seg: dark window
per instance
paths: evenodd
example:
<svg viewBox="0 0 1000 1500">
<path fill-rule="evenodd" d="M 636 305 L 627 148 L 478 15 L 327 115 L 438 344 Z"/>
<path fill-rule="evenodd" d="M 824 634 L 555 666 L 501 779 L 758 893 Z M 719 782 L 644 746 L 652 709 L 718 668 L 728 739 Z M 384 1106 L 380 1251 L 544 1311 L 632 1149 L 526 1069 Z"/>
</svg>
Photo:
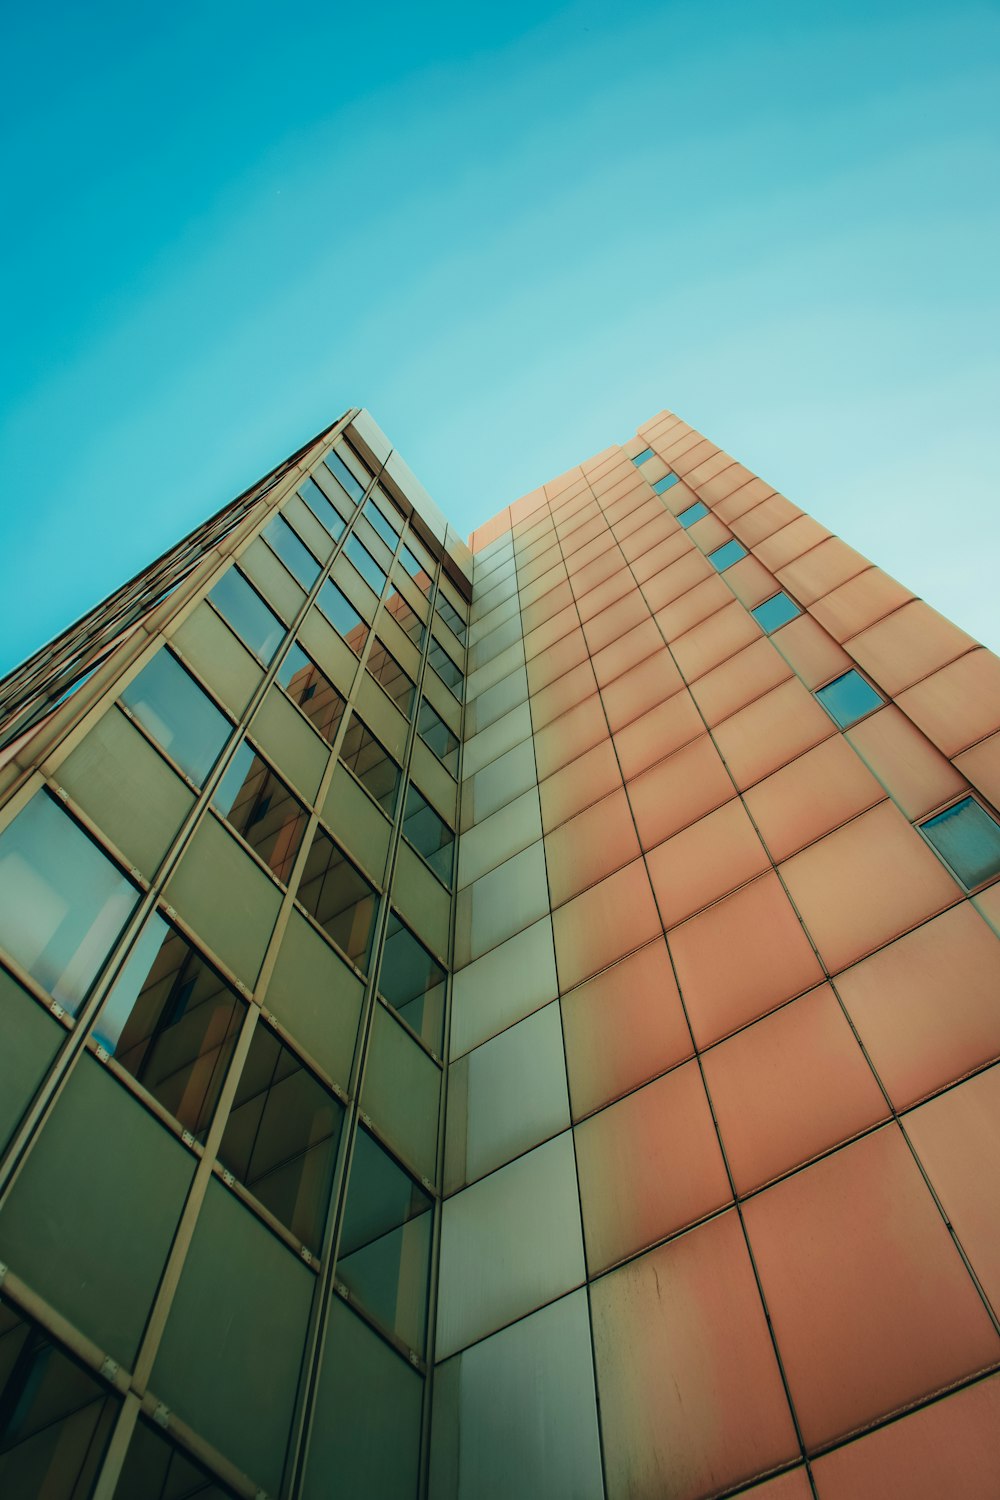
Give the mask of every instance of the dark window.
<svg viewBox="0 0 1000 1500">
<path fill-rule="evenodd" d="M 403 825 L 403 832 L 408 840 L 447 885 L 451 886 L 453 875 L 454 835 L 452 830 L 428 803 L 416 787 L 411 784 L 407 792 Z"/>
<path fill-rule="evenodd" d="M 440 643 L 432 639 L 428 655 L 428 661 L 442 680 L 460 700 L 464 692 L 464 677 L 462 671 L 452 660 Z"/>
<path fill-rule="evenodd" d="M 439 592 L 435 606 L 442 619 L 460 641 L 464 641 L 467 627 L 466 622 L 445 596 Z"/>
<path fill-rule="evenodd" d="M 25 970 L 65 1009 L 75 1013 L 135 906 L 139 893 L 72 818 L 42 791 L 34 796 L 0 835 L 0 941 Z"/>
<path fill-rule="evenodd" d="M 884 700 L 859 673 L 852 669 L 830 683 L 818 689 L 816 695 L 822 705 L 841 728 L 848 727 L 883 704 Z"/>
<path fill-rule="evenodd" d="M 759 605 L 752 609 L 751 613 L 763 630 L 769 634 L 798 616 L 800 611 L 797 605 L 783 592 L 779 592 Z"/>
<path fill-rule="evenodd" d="M 226 1487 L 169 1440 L 162 1430 L 140 1418 L 136 1425 L 114 1494 L 114 1500 L 236 1500 L 235 1492 Z"/>
<path fill-rule="evenodd" d="M 633 464 L 638 467 L 642 465 L 655 455 L 651 448 L 647 447 L 632 458 Z"/>
<path fill-rule="evenodd" d="M 440 1055 L 442 1043 L 446 973 L 394 913 L 389 914 L 378 988 L 383 997 L 431 1050 Z"/>
<path fill-rule="evenodd" d="M 457 774 L 459 740 L 429 702 L 425 700 L 421 703 L 418 718 L 418 732 L 423 740 L 453 775 Z"/>
<path fill-rule="evenodd" d="M 343 716 L 345 701 L 333 685 L 297 643 L 293 643 L 278 669 L 277 679 L 288 695 L 302 710 L 325 740 L 332 744 Z"/>
<path fill-rule="evenodd" d="M 195 783 L 200 784 L 204 781 L 229 735 L 232 725 L 169 651 L 160 650 L 122 694 L 121 700 L 135 718 Z"/>
<path fill-rule="evenodd" d="M 677 518 L 681 526 L 686 529 L 709 514 L 708 508 L 701 501 L 697 501 L 679 514 Z"/>
<path fill-rule="evenodd" d="M 321 611 L 355 653 L 360 655 L 368 636 L 369 628 L 361 616 L 339 588 L 328 579 L 323 585 L 317 598 L 317 602 Z"/>
<path fill-rule="evenodd" d="M 654 491 L 658 494 L 662 494 L 674 485 L 679 482 L 678 475 L 669 473 L 662 478 L 656 481 L 653 485 Z"/>
<path fill-rule="evenodd" d="M 193 1136 L 204 1141 L 247 1007 L 190 944 L 157 914 L 147 923 L 100 1014 L 94 1033 L 96 1041 Z"/>
<path fill-rule="evenodd" d="M 714 551 L 709 554 L 709 560 L 719 572 L 724 571 L 747 555 L 746 550 L 739 541 L 732 539 Z"/>
<path fill-rule="evenodd" d="M 340 538 L 345 528 L 344 519 L 313 479 L 306 479 L 299 488 L 298 493 L 316 518 L 335 541 Z"/>
<path fill-rule="evenodd" d="M 283 1225 L 314 1253 L 319 1252 L 332 1181 L 343 1111 L 334 1097 L 261 1020 L 256 1026 L 219 1151 L 219 1160 Z"/>
<path fill-rule="evenodd" d="M 358 538 L 352 534 L 346 541 L 344 549 L 345 553 L 365 581 L 370 586 L 377 597 L 381 597 L 387 581 L 387 576 Z"/>
<path fill-rule="evenodd" d="M 973 797 L 967 797 L 920 825 L 922 832 L 967 888 L 973 888 L 1000 872 L 1000 823 Z"/>
<path fill-rule="evenodd" d="M 415 688 L 413 682 L 381 641 L 377 637 L 373 644 L 366 663 L 367 669 L 372 676 L 395 703 L 402 713 L 409 717 L 412 707 Z"/>
<path fill-rule="evenodd" d="M 237 569 L 230 568 L 211 591 L 208 597 L 244 643 L 266 664 L 271 661 L 286 632 L 283 624 Z"/>
<path fill-rule="evenodd" d="M 308 591 L 319 577 L 321 566 L 310 550 L 306 547 L 290 524 L 281 515 L 276 515 L 262 533 L 266 540 L 299 583 Z"/>
<path fill-rule="evenodd" d="M 383 512 L 375 502 L 373 498 L 369 498 L 363 509 L 363 514 L 380 537 L 384 541 L 391 551 L 395 552 L 399 537 L 399 529 Z"/>
<path fill-rule="evenodd" d="M 422 646 L 424 631 L 423 622 L 400 593 L 392 591 L 385 602 L 385 608 L 418 649 Z"/>
<path fill-rule="evenodd" d="M 287 884 L 307 823 L 307 813 L 292 792 L 259 755 L 244 741 L 237 749 L 213 796 L 213 802 L 232 827 L 281 881 Z"/>
<path fill-rule="evenodd" d="M 319 828 L 314 836 L 298 891 L 298 899 L 344 953 L 362 969 L 367 969 L 371 953 L 371 944 L 377 897 L 375 890 L 325 832 Z"/>
<path fill-rule="evenodd" d="M 340 758 L 391 818 L 394 814 L 400 777 L 400 768 L 380 743 L 355 714 L 350 723 L 341 744 Z"/>
<path fill-rule="evenodd" d="M 327 467 L 351 500 L 356 503 L 361 501 L 364 496 L 364 488 L 336 451 L 332 449 L 325 457 L 324 461 Z"/>
</svg>

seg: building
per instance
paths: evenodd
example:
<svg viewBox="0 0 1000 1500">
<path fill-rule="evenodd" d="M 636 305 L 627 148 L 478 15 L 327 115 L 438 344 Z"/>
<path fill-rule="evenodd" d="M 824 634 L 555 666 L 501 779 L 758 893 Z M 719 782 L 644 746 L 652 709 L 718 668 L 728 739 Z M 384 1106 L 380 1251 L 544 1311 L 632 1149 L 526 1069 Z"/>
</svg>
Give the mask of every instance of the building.
<svg viewBox="0 0 1000 1500">
<path fill-rule="evenodd" d="M 0 688 L 0 1493 L 15 1500 L 176 1500 L 222 1496 L 362 1500 L 686 1500 L 748 1493 L 759 1500 L 995 1497 L 1000 1469 L 1000 823 L 1000 661 L 670 413 L 524 498 L 461 542 L 366 412 L 353 410 L 17 671 Z"/>
</svg>

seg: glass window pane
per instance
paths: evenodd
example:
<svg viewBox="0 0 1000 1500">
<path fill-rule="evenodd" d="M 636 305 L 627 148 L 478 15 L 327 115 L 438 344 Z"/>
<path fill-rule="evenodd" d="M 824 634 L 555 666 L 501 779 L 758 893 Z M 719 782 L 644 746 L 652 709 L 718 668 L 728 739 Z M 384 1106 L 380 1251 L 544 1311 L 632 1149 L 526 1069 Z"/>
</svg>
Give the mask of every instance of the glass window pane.
<svg viewBox="0 0 1000 1500">
<path fill-rule="evenodd" d="M 159 915 L 154 915 L 146 925 L 99 1016 L 94 1039 L 197 1139 L 204 1141 L 247 1007 L 194 948 Z"/>
<path fill-rule="evenodd" d="M 271 661 L 286 632 L 284 625 L 236 568 L 230 568 L 213 588 L 208 597 L 244 643 L 266 664 Z"/>
<path fill-rule="evenodd" d="M 364 488 L 335 450 L 331 450 L 324 458 L 324 463 L 350 498 L 356 503 L 361 501 L 364 496 Z"/>
<path fill-rule="evenodd" d="M 302 805 L 266 762 L 258 756 L 249 744 L 243 742 L 237 749 L 213 796 L 213 804 L 223 813 L 231 827 L 235 829 L 281 881 L 287 884 L 305 829 L 308 815 Z"/>
<path fill-rule="evenodd" d="M 263 532 L 264 537 L 300 584 L 308 591 L 313 586 L 321 570 L 319 562 L 301 540 L 291 525 L 280 515 L 276 515 Z"/>
<path fill-rule="evenodd" d="M 47 1009 L 17 983 L 4 968 L 0 967 L 0 1034 L 4 1039 L 0 1052 L 0 1152 L 5 1149 L 67 1034 Z"/>
<path fill-rule="evenodd" d="M 399 529 L 383 512 L 370 496 L 363 509 L 363 514 L 376 532 L 391 550 L 395 551 L 399 538 Z"/>
<path fill-rule="evenodd" d="M 114 1500 L 236 1500 L 235 1492 L 224 1486 L 184 1452 L 172 1444 L 162 1430 L 140 1418 L 134 1431 L 114 1495 Z"/>
<path fill-rule="evenodd" d="M 679 513 L 677 518 L 681 526 L 686 529 L 709 514 L 708 508 L 700 500 L 685 510 Z"/>
<path fill-rule="evenodd" d="M 638 454 L 633 457 L 632 461 L 635 466 L 640 466 L 654 456 L 652 448 L 647 447 Z"/>
<path fill-rule="evenodd" d="M 298 891 L 298 899 L 345 954 L 362 969 L 367 969 L 371 954 L 371 942 L 377 899 L 374 889 L 323 830 L 319 829 L 314 837 Z"/>
<path fill-rule="evenodd" d="M 355 535 L 351 535 L 345 543 L 344 552 L 361 575 L 377 596 L 381 597 L 387 581 L 386 575 L 369 552 Z"/>
<path fill-rule="evenodd" d="M 345 528 L 345 521 L 314 480 L 310 479 L 305 480 L 299 487 L 298 493 L 315 517 L 324 527 L 335 541 L 340 538 Z"/>
<path fill-rule="evenodd" d="M 423 856 L 444 882 L 450 886 L 453 878 L 454 833 L 427 802 L 416 787 L 411 784 L 407 792 L 403 831 L 408 840 Z"/>
<path fill-rule="evenodd" d="M 797 617 L 801 611 L 785 592 L 779 592 L 750 611 L 765 632 L 770 633 Z"/>
<path fill-rule="evenodd" d="M 378 991 L 383 997 L 430 1049 L 439 1055 L 442 1048 L 445 987 L 446 973 L 394 913 L 390 912 L 383 949 Z"/>
<path fill-rule="evenodd" d="M 313 1253 L 319 1253 L 333 1176 L 343 1112 L 335 1098 L 261 1020 L 256 1026 L 219 1151 L 219 1159 L 250 1192 Z"/>
<path fill-rule="evenodd" d="M 332 745 L 345 709 L 345 701 L 333 685 L 297 643 L 293 643 L 278 669 L 277 680 L 287 694 L 302 710 L 325 740 Z"/>
<path fill-rule="evenodd" d="M 0 1493 L 12 1500 L 82 1500 L 92 1492 L 119 1404 L 104 1383 L 70 1359 L 41 1328 L 26 1320 L 11 1304 L 0 1301 Z"/>
<path fill-rule="evenodd" d="M 679 482 L 676 474 L 670 473 L 654 483 L 653 488 L 657 494 L 662 494 L 674 485 Z"/>
<path fill-rule="evenodd" d="M 460 700 L 464 694 L 464 678 L 460 668 L 454 663 L 442 645 L 437 640 L 432 640 L 428 655 L 428 661 L 445 683 Z"/>
<path fill-rule="evenodd" d="M 321 611 L 355 653 L 360 656 L 369 632 L 369 627 L 351 603 L 329 578 L 323 585 L 317 598 L 317 602 Z"/>
<path fill-rule="evenodd" d="M 376 638 L 369 655 L 366 665 L 369 672 L 403 713 L 409 718 L 415 689 L 413 682 L 382 642 Z"/>
<path fill-rule="evenodd" d="M 419 650 L 422 644 L 424 632 L 423 622 L 400 593 L 394 590 L 389 595 L 385 603 L 386 610 Z"/>
<path fill-rule="evenodd" d="M 76 1011 L 137 902 L 138 892 L 82 830 L 49 796 L 39 792 L 0 836 L 0 942 L 31 976 L 71 1013 Z"/>
<path fill-rule="evenodd" d="M 363 1128 L 356 1133 L 336 1275 L 360 1305 L 384 1327 L 394 1333 L 418 1353 L 424 1349 L 432 1200 Z"/>
<path fill-rule="evenodd" d="M 883 704 L 884 700 L 860 674 L 852 669 L 825 686 L 817 689 L 816 696 L 822 705 L 841 728 L 846 728 Z"/>
<path fill-rule="evenodd" d="M 467 627 L 465 621 L 444 595 L 439 592 L 435 607 L 445 623 L 449 627 L 459 640 L 464 641 Z"/>
<path fill-rule="evenodd" d="M 968 888 L 972 888 L 1000 872 L 1000 825 L 974 798 L 968 797 L 921 825 L 923 833 Z"/>
<path fill-rule="evenodd" d="M 421 704 L 418 719 L 418 731 L 424 741 L 453 775 L 457 775 L 457 768 L 459 741 L 447 724 L 443 721 L 429 702 L 425 699 Z"/>
<path fill-rule="evenodd" d="M 232 725 L 170 652 L 160 650 L 121 695 L 121 700 L 136 719 L 195 783 L 201 784 L 215 762 L 231 730 Z"/>
<path fill-rule="evenodd" d="M 401 549 L 400 558 L 407 572 L 425 595 L 429 595 L 432 583 L 434 569 L 430 562 L 424 562 L 405 545 Z"/>
<path fill-rule="evenodd" d="M 341 745 L 340 758 L 381 806 L 390 818 L 394 815 L 398 787 L 401 773 L 399 767 L 380 743 L 355 714 L 350 723 Z"/>
<path fill-rule="evenodd" d="M 727 542 L 722 546 L 709 554 L 709 560 L 720 573 L 747 555 L 746 549 L 740 543 L 734 539 Z"/>
</svg>

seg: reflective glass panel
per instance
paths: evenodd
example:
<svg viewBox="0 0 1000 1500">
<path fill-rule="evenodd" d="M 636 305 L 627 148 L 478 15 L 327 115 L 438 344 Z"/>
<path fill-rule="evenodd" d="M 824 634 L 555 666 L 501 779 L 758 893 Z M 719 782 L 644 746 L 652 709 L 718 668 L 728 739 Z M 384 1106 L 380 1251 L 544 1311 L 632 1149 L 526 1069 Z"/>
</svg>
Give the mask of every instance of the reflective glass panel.
<svg viewBox="0 0 1000 1500">
<path fill-rule="evenodd" d="M 399 539 L 399 529 L 389 520 L 371 496 L 363 507 L 363 514 L 380 537 L 394 553 Z"/>
<path fill-rule="evenodd" d="M 0 836 L 0 941 L 26 971 L 66 1009 L 75 1013 L 136 903 L 138 892 L 74 821 L 45 793 L 37 793 Z"/>
<path fill-rule="evenodd" d="M 429 595 L 431 587 L 434 569 L 430 562 L 424 563 L 405 544 L 400 551 L 400 558 L 407 572 L 425 595 Z"/>
<path fill-rule="evenodd" d="M 159 915 L 154 915 L 144 929 L 99 1016 L 94 1035 L 97 1042 L 186 1129 L 200 1141 L 206 1137 L 246 1007 L 201 955 Z"/>
<path fill-rule="evenodd" d="M 423 740 L 453 775 L 457 774 L 458 753 L 459 741 L 447 724 L 443 721 L 429 702 L 425 699 L 421 703 L 418 719 L 418 731 Z"/>
<path fill-rule="evenodd" d="M 361 968 L 366 969 L 370 959 L 372 932 L 377 899 L 374 889 L 323 830 L 319 828 L 313 840 L 298 891 L 298 899 L 346 955 Z"/>
<path fill-rule="evenodd" d="M 400 711 L 409 717 L 412 706 L 415 687 L 413 682 L 382 642 L 376 638 L 366 663 L 367 670 L 396 704 Z"/>
<path fill-rule="evenodd" d="M 635 466 L 640 466 L 654 456 L 653 450 L 649 446 L 633 457 L 632 461 Z"/>
<path fill-rule="evenodd" d="M 213 796 L 213 803 L 242 837 L 282 882 L 287 883 L 308 821 L 306 811 L 286 785 L 248 743 L 243 742 L 237 749 Z"/>
<path fill-rule="evenodd" d="M 972 888 L 1000 872 L 1000 825 L 979 802 L 971 797 L 967 797 L 921 825 L 923 833 L 967 887 Z"/>
<path fill-rule="evenodd" d="M 708 508 L 699 500 L 678 515 L 677 519 L 682 527 L 686 529 L 709 514 Z"/>
<path fill-rule="evenodd" d="M 392 590 L 384 607 L 419 650 L 422 644 L 424 629 L 422 621 L 401 594 Z"/>
<path fill-rule="evenodd" d="M 883 699 L 859 673 L 852 669 L 824 687 L 817 689 L 816 696 L 833 720 L 842 728 L 848 727 L 883 704 Z"/>
<path fill-rule="evenodd" d="M 331 450 L 324 458 L 324 463 L 350 498 L 355 502 L 361 501 L 364 496 L 364 489 L 355 476 L 339 456 L 335 450 Z"/>
<path fill-rule="evenodd" d="M 393 817 L 401 772 L 398 766 L 381 744 L 355 715 L 349 725 L 341 745 L 340 758 L 382 807 L 389 817 Z"/>
<path fill-rule="evenodd" d="M 797 617 L 801 611 L 785 592 L 780 592 L 751 610 L 753 616 L 764 631 L 770 633 Z"/>
<path fill-rule="evenodd" d="M 121 700 L 137 720 L 194 782 L 202 784 L 219 754 L 233 726 L 170 652 L 160 650 L 121 695 Z"/>
<path fill-rule="evenodd" d="M 244 643 L 266 664 L 271 661 L 286 632 L 284 625 L 236 568 L 230 568 L 211 591 L 208 597 Z"/>
<path fill-rule="evenodd" d="M 709 554 L 709 560 L 720 573 L 747 555 L 746 549 L 736 539 L 727 542 L 722 546 Z"/>
<path fill-rule="evenodd" d="M 428 655 L 428 661 L 444 682 L 460 700 L 464 694 L 464 678 L 460 669 L 452 660 L 441 644 L 432 639 Z"/>
<path fill-rule="evenodd" d="M 329 578 L 323 585 L 318 595 L 317 602 L 321 611 L 356 654 L 360 655 L 368 636 L 369 627 L 351 603 Z"/>
<path fill-rule="evenodd" d="M 171 1443 L 162 1430 L 140 1418 L 135 1429 L 114 1494 L 114 1500 L 236 1500 L 235 1493 L 223 1485 L 185 1453 Z"/>
<path fill-rule="evenodd" d="M 321 570 L 319 562 L 301 540 L 291 525 L 280 515 L 276 515 L 263 532 L 264 537 L 292 574 L 307 591 L 311 589 Z"/>
<path fill-rule="evenodd" d="M 352 534 L 345 543 L 344 552 L 361 575 L 377 596 L 381 597 L 387 581 L 386 574 L 356 536 Z"/>
<path fill-rule="evenodd" d="M 335 540 L 339 539 L 345 528 L 345 521 L 314 480 L 307 478 L 299 488 L 298 493 L 313 514 Z"/>
<path fill-rule="evenodd" d="M 679 482 L 676 474 L 670 473 L 654 483 L 653 488 L 657 494 L 662 494 L 674 485 Z"/>
<path fill-rule="evenodd" d="M 459 640 L 464 641 L 467 627 L 466 622 L 443 594 L 439 593 L 435 607 L 444 622 L 449 627 Z"/>
<path fill-rule="evenodd" d="M 315 1254 L 320 1250 L 343 1112 L 337 1100 L 261 1020 L 256 1026 L 219 1151 L 219 1159 L 267 1209 Z"/>
<path fill-rule="evenodd" d="M 291 699 L 301 708 L 316 729 L 328 743 L 333 743 L 343 715 L 345 702 L 334 686 L 297 643 L 293 643 L 278 669 L 277 680 Z"/>
<path fill-rule="evenodd" d="M 42 1329 L 24 1319 L 10 1303 L 0 1302 L 0 1493 L 12 1500 L 81 1500 L 91 1494 L 119 1405 L 105 1384 L 65 1355 Z"/>
<path fill-rule="evenodd" d="M 378 989 L 383 997 L 422 1040 L 436 1053 L 441 1054 L 446 973 L 394 913 L 390 913 L 386 931 Z"/>
<path fill-rule="evenodd" d="M 450 886 L 453 878 L 454 848 L 454 833 L 427 802 L 416 787 L 411 784 L 407 792 L 403 826 L 403 832 L 410 843 L 421 853 L 428 863 L 445 883 Z"/>
<path fill-rule="evenodd" d="M 357 1129 L 336 1274 L 360 1305 L 384 1327 L 396 1333 L 410 1348 L 422 1353 L 424 1346 L 432 1200 L 364 1129 Z"/>
</svg>

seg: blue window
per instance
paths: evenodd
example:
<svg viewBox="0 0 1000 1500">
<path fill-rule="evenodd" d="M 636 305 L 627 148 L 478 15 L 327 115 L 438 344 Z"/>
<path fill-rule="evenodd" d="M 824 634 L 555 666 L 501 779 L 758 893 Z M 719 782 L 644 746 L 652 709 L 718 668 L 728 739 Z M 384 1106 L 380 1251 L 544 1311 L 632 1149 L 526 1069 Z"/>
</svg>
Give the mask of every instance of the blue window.
<svg viewBox="0 0 1000 1500">
<path fill-rule="evenodd" d="M 884 700 L 866 680 L 856 671 L 852 669 L 827 685 L 818 689 L 816 695 L 822 705 L 841 728 L 848 727 L 883 704 Z"/>
<path fill-rule="evenodd" d="M 669 473 L 654 483 L 653 488 L 657 494 L 662 494 L 674 485 L 679 482 L 679 477 L 675 474 Z"/>
<path fill-rule="evenodd" d="M 635 466 L 640 466 L 654 456 L 653 450 L 648 447 L 638 454 L 633 457 L 632 461 Z"/>
<path fill-rule="evenodd" d="M 966 887 L 973 888 L 1000 872 L 1000 824 L 973 797 L 967 797 L 921 825 L 921 831 Z"/>
<path fill-rule="evenodd" d="M 325 457 L 324 462 L 347 495 L 355 502 L 360 502 L 364 497 L 364 488 L 335 450 L 331 450 Z"/>
<path fill-rule="evenodd" d="M 339 513 L 314 480 L 310 479 L 305 480 L 299 489 L 298 493 L 313 514 L 334 540 L 338 540 L 344 531 L 345 523 Z"/>
<path fill-rule="evenodd" d="M 369 633 L 369 627 L 344 594 L 328 579 L 323 585 L 317 598 L 317 603 L 321 611 L 355 653 L 360 655 Z"/>
<path fill-rule="evenodd" d="M 373 499 L 369 498 L 364 507 L 363 514 L 376 532 L 389 548 L 394 552 L 399 538 L 399 533 L 396 527 L 383 513 L 375 503 Z"/>
<path fill-rule="evenodd" d="M 682 527 L 686 529 L 709 514 L 708 509 L 700 500 L 678 515 L 677 519 Z"/>
<path fill-rule="evenodd" d="M 230 723 L 212 701 L 170 652 L 161 649 L 123 692 L 121 700 L 135 718 L 193 782 L 201 784 L 214 764 L 231 730 Z"/>
<path fill-rule="evenodd" d="M 726 570 L 747 555 L 746 550 L 741 543 L 733 539 L 709 554 L 709 560 L 719 572 Z"/>
<path fill-rule="evenodd" d="M 345 544 L 344 550 L 346 555 L 378 597 L 381 597 L 387 581 L 386 575 L 372 556 L 356 536 L 351 535 Z"/>
<path fill-rule="evenodd" d="M 756 607 L 752 609 L 751 613 L 763 630 L 769 634 L 798 616 L 800 611 L 797 605 L 783 592 L 779 592 Z"/>
<path fill-rule="evenodd" d="M 283 517 L 279 515 L 273 518 L 263 533 L 266 540 L 299 583 L 307 590 L 311 589 L 321 571 L 320 564 Z"/>
<path fill-rule="evenodd" d="M 271 661 L 286 632 L 283 624 L 237 569 L 231 568 L 213 588 L 208 597 L 243 642 L 266 664 Z"/>
</svg>

